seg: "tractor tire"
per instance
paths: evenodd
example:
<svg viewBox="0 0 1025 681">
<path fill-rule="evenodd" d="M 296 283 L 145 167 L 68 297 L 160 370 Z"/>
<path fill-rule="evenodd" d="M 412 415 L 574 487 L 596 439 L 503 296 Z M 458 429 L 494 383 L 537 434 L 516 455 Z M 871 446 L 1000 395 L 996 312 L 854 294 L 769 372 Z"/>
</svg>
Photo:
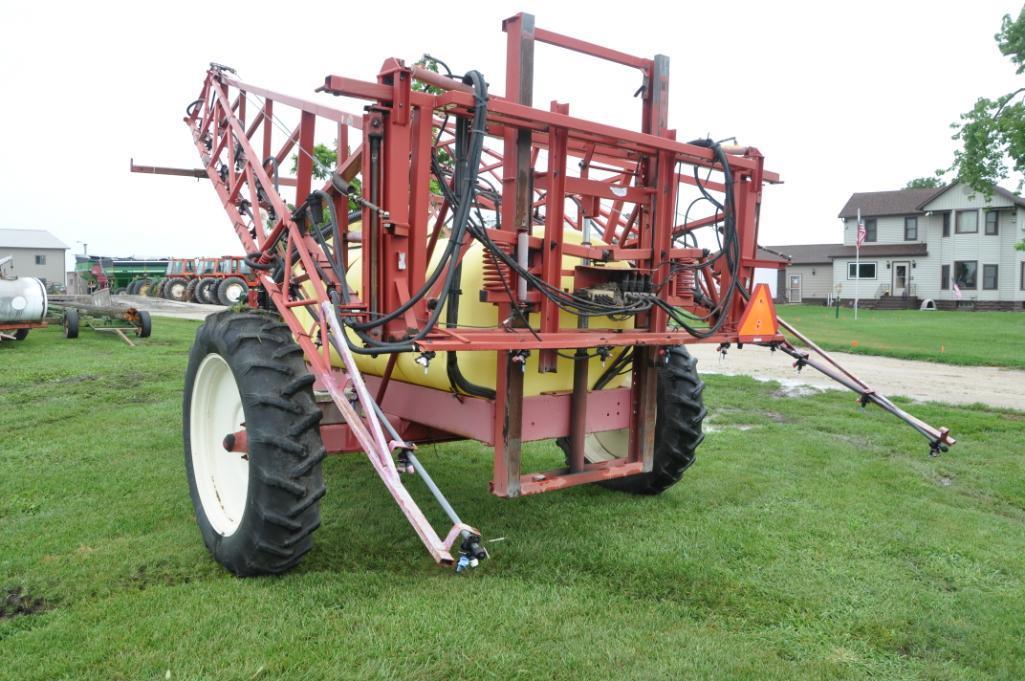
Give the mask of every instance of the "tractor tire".
<svg viewBox="0 0 1025 681">
<path fill-rule="evenodd" d="M 78 338 L 79 332 L 79 317 L 78 310 L 74 308 L 69 308 L 64 311 L 63 324 L 64 334 L 65 338 L 70 339 Z"/>
<path fill-rule="evenodd" d="M 170 284 L 176 280 L 169 278 L 165 278 L 160 288 L 158 295 L 159 298 L 169 299 L 168 292 Z"/>
<path fill-rule="evenodd" d="M 184 302 L 198 303 L 199 301 L 197 297 L 196 291 L 201 280 L 197 278 L 190 279 L 186 287 Z"/>
<path fill-rule="evenodd" d="M 139 280 L 132 280 L 128 285 L 125 292 L 129 295 L 135 295 L 137 289 L 137 285 Z"/>
<path fill-rule="evenodd" d="M 126 293 L 126 288 L 122 287 L 121 287 L 114 290 L 114 295 L 121 295 Z"/>
<path fill-rule="evenodd" d="M 25 339 L 29 335 L 30 329 L 28 328 L 22 328 L 14 331 L 13 336 L 16 341 L 21 341 Z"/>
<path fill-rule="evenodd" d="M 150 297 L 162 297 L 163 293 L 164 286 L 167 282 L 166 278 L 158 278 L 150 287 L 147 295 Z"/>
<path fill-rule="evenodd" d="M 217 304 L 216 293 L 216 289 L 219 279 L 202 279 L 196 289 L 196 296 L 199 301 L 204 304 Z"/>
<path fill-rule="evenodd" d="M 231 307 L 241 302 L 246 303 L 249 290 L 248 284 L 242 278 L 236 277 L 228 277 L 220 282 L 217 287 L 215 292 L 217 298 L 221 305 Z"/>
<path fill-rule="evenodd" d="M 150 314 L 146 311 L 138 311 L 139 323 L 138 332 L 137 334 L 139 338 L 146 338 L 150 337 L 152 329 L 152 323 Z"/>
<path fill-rule="evenodd" d="M 312 534 L 320 525 L 319 502 L 325 492 L 321 464 L 325 454 L 318 427 L 322 414 L 312 396 L 313 379 L 286 325 L 267 313 L 223 311 L 209 317 L 198 331 L 189 356 L 183 403 L 183 433 L 185 462 L 190 493 L 204 543 L 216 560 L 237 576 L 278 574 L 293 568 L 312 547 Z M 225 438 L 245 426 L 249 451 L 243 455 L 224 449 Z"/>
<path fill-rule="evenodd" d="M 170 279 L 165 289 L 165 298 L 170 300 L 181 301 L 186 300 L 186 292 L 189 284 L 189 280 L 179 278 L 175 279 Z"/>
<path fill-rule="evenodd" d="M 628 477 L 604 481 L 598 484 L 609 489 L 636 494 L 652 495 L 661 493 L 679 481 L 686 469 L 694 463 L 696 450 L 703 440 L 702 423 L 707 411 L 703 403 L 704 385 L 696 369 L 697 359 L 692 357 L 683 345 L 667 348 L 668 362 L 659 369 L 657 391 L 654 453 L 652 471 Z M 627 438 L 624 431 L 611 431 L 607 433 L 588 434 L 586 445 L 586 460 L 593 462 L 626 456 Z M 568 460 L 570 452 L 569 438 L 558 438 L 557 443 L 563 450 Z"/>
<path fill-rule="evenodd" d="M 142 279 L 138 280 L 136 287 L 135 295 L 146 297 L 149 295 L 149 290 L 152 285 L 152 281 L 146 277 Z"/>
</svg>

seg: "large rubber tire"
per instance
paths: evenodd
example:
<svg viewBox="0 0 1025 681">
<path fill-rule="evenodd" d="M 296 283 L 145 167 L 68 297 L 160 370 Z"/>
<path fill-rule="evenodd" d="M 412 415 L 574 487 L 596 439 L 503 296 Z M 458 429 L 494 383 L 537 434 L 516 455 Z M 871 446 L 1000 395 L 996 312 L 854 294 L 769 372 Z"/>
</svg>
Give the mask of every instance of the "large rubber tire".
<svg viewBox="0 0 1025 681">
<path fill-rule="evenodd" d="M 14 331 L 13 336 L 16 341 L 21 341 L 25 339 L 29 335 L 30 329 L 28 328 L 22 328 Z"/>
<path fill-rule="evenodd" d="M 230 306 L 246 302 L 249 290 L 248 284 L 242 278 L 236 277 L 229 277 L 220 281 L 216 289 L 216 296 L 221 305 Z"/>
<path fill-rule="evenodd" d="M 132 281 L 127 285 L 126 291 L 128 295 L 135 295 L 138 287 L 139 280 L 137 279 Z"/>
<path fill-rule="evenodd" d="M 162 295 L 163 287 L 166 282 L 166 278 L 158 278 L 151 284 L 147 292 L 147 297 L 161 297 Z"/>
<path fill-rule="evenodd" d="M 216 288 L 219 282 L 218 279 L 209 278 L 201 280 L 196 290 L 196 296 L 199 302 L 205 304 L 217 304 L 216 295 Z"/>
<path fill-rule="evenodd" d="M 704 385 L 696 369 L 697 359 L 692 357 L 683 345 L 668 348 L 668 362 L 659 369 L 657 391 L 655 436 L 652 471 L 629 477 L 610 480 L 599 483 L 606 488 L 636 494 L 657 495 L 678 482 L 687 468 L 693 464 L 696 450 L 703 440 L 702 423 L 707 411 L 703 403 Z M 626 456 L 626 434 L 617 431 L 608 434 L 600 433 L 587 436 L 588 461 Z M 569 438 L 560 438 L 556 441 L 568 458 L 570 449 Z"/>
<path fill-rule="evenodd" d="M 176 301 L 182 301 L 186 300 L 186 293 L 190 280 L 182 278 L 170 279 L 165 289 L 165 298 Z"/>
<path fill-rule="evenodd" d="M 146 338 L 150 337 L 152 330 L 152 323 L 150 314 L 146 311 L 139 311 L 138 314 L 139 317 L 138 338 Z"/>
<path fill-rule="evenodd" d="M 70 339 L 78 338 L 79 332 L 79 314 L 77 309 L 73 308 L 67 308 L 64 313 L 63 322 L 64 334 L 65 338 Z"/>
<path fill-rule="evenodd" d="M 149 296 L 149 290 L 152 286 L 152 282 L 149 278 L 145 278 L 138 280 L 136 287 L 135 294 L 141 296 L 145 297 Z"/>
<path fill-rule="evenodd" d="M 189 280 L 186 290 L 184 300 L 187 302 L 198 303 L 199 301 L 197 297 L 196 291 L 201 280 L 197 278 Z"/>
<path fill-rule="evenodd" d="M 189 356 L 183 403 L 183 437 L 189 488 L 203 540 L 216 560 L 238 576 L 278 574 L 293 568 L 312 547 L 312 534 L 320 524 L 319 503 L 325 492 L 321 464 L 325 455 L 318 427 L 322 414 L 312 395 L 313 376 L 307 371 L 300 348 L 294 343 L 287 326 L 276 317 L 265 313 L 224 311 L 208 317 L 198 331 Z M 248 444 L 248 460 L 223 448 L 223 437 L 245 425 Z"/>
</svg>

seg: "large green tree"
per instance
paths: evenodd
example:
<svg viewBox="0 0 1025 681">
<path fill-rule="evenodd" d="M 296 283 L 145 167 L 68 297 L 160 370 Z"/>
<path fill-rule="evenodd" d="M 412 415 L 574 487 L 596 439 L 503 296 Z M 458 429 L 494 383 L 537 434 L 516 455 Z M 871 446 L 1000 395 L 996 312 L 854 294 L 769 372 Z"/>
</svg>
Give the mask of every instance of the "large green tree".
<svg viewBox="0 0 1025 681">
<path fill-rule="evenodd" d="M 954 162 L 951 169 L 959 179 L 978 191 L 990 196 L 993 185 L 1013 175 L 1020 178 L 1025 176 L 1025 102 L 1022 97 L 1025 86 L 1013 91 L 994 98 L 980 97 L 971 110 L 961 115 L 959 122 L 951 124 L 955 131 L 953 139 L 961 142 L 961 148 L 955 152 Z M 1017 66 L 1016 74 L 1025 73 L 1025 7 L 1015 20 L 1009 14 L 1003 17 L 1000 30 L 995 36 L 998 47 Z"/>
<path fill-rule="evenodd" d="M 960 116 L 960 121 L 952 124 L 954 131 L 953 139 L 961 142 L 961 148 L 955 152 L 954 161 L 950 169 L 957 178 L 988 197 L 992 195 L 993 188 L 999 181 L 1015 176 L 1018 180 L 1017 188 L 1020 192 L 1025 181 L 1025 86 L 994 98 L 980 97 L 972 109 Z M 994 37 L 1000 51 L 1016 65 L 1016 72 L 1019 76 L 1025 72 L 1025 6 L 1015 19 L 1006 14 L 1002 19 L 1000 30 Z M 1017 245 L 1019 250 L 1025 250 L 1025 239 Z"/>
<path fill-rule="evenodd" d="M 939 177 L 932 176 L 934 177 L 921 177 L 912 179 L 905 185 L 905 189 L 938 188 L 944 184 Z"/>
</svg>

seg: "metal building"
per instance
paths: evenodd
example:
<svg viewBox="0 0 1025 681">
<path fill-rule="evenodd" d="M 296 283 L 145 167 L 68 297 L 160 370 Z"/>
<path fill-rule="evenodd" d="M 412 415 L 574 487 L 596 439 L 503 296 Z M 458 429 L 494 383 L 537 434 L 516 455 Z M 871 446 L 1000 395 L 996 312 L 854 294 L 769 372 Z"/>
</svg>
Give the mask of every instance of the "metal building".
<svg viewBox="0 0 1025 681">
<path fill-rule="evenodd" d="M 12 256 L 12 260 L 4 270 L 10 275 L 36 277 L 48 283 L 66 284 L 66 273 L 65 254 L 69 247 L 47 231 L 35 229 L 0 229 L 0 258 Z"/>
</svg>

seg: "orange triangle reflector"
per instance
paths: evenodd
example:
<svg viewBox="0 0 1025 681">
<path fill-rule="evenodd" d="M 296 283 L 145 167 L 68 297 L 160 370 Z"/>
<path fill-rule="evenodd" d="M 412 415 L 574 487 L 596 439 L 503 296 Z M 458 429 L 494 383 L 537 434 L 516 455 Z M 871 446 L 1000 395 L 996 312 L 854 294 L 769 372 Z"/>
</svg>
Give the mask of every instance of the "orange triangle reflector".
<svg viewBox="0 0 1025 681">
<path fill-rule="evenodd" d="M 738 332 L 739 341 L 757 343 L 778 335 L 778 321 L 768 285 L 763 283 L 757 284 L 740 321 Z"/>
</svg>

